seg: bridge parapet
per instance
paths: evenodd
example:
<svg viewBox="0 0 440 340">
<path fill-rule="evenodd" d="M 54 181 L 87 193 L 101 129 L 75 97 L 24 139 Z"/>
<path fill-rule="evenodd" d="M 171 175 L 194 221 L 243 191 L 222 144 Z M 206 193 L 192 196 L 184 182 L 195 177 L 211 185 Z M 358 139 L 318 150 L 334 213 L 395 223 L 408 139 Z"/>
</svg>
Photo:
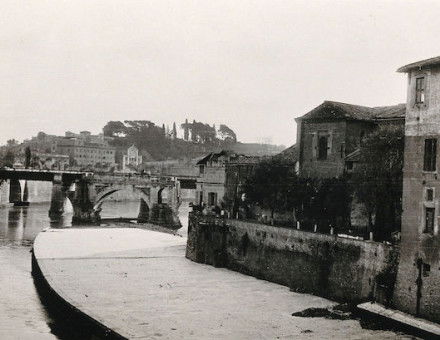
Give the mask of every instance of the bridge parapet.
<svg viewBox="0 0 440 340">
<path fill-rule="evenodd" d="M 115 192 L 129 187 L 140 192 L 141 200 L 139 219 L 143 221 L 153 218 L 159 222 L 168 223 L 173 223 L 173 226 L 179 225 L 177 217 L 177 210 L 179 203 L 179 197 L 180 186 L 176 177 L 170 176 L 156 176 L 132 174 L 108 174 L 88 172 L 45 170 L 25 169 L 0 169 L 0 181 L 6 179 L 15 180 L 49 181 L 53 182 L 51 204 L 49 215 L 54 220 L 62 215 L 66 197 L 71 201 L 74 210 L 73 221 L 81 223 L 98 221 L 100 218 L 99 214 L 103 200 Z M 164 193 L 165 200 L 161 197 Z"/>
<path fill-rule="evenodd" d="M 129 185 L 148 186 L 171 187 L 175 185 L 175 180 L 170 177 L 131 176 L 125 176 L 115 175 L 117 176 L 109 175 L 94 175 L 91 180 L 94 184 L 117 185 Z"/>
</svg>

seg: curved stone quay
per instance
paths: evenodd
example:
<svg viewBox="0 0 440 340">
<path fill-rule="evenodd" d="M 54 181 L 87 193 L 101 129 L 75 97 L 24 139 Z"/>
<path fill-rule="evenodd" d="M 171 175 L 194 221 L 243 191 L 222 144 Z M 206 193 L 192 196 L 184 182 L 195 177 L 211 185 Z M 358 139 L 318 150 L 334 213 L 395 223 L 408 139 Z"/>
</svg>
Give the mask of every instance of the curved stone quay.
<svg viewBox="0 0 440 340">
<path fill-rule="evenodd" d="M 38 271 L 38 278 L 47 284 L 50 291 L 72 310 L 80 313 L 100 327 L 111 337 L 138 339 L 353 339 L 396 339 L 396 332 L 366 330 L 355 320 L 336 320 L 321 318 L 307 318 L 293 317 L 292 313 L 313 307 L 328 307 L 335 303 L 319 297 L 291 292 L 287 287 L 261 280 L 225 269 L 191 262 L 184 257 L 186 238 L 150 230 L 112 228 L 107 229 L 71 228 L 67 229 L 48 229 L 38 235 L 34 244 L 34 271 Z"/>
</svg>

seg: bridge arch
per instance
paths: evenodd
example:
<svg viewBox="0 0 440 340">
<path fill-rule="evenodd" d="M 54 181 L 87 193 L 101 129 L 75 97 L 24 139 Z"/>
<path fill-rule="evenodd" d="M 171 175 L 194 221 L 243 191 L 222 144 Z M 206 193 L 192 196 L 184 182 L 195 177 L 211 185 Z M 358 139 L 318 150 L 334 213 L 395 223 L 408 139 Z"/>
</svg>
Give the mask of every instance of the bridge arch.
<svg viewBox="0 0 440 340">
<path fill-rule="evenodd" d="M 152 203 L 150 192 L 150 188 L 138 187 L 133 185 L 129 186 L 125 185 L 112 185 L 114 186 L 109 186 L 102 189 L 98 192 L 94 202 L 93 211 L 100 211 L 102 206 L 106 199 L 116 192 L 126 190 L 131 187 L 135 191 L 140 192 L 140 197 L 145 203 L 149 209 L 151 207 Z"/>
</svg>

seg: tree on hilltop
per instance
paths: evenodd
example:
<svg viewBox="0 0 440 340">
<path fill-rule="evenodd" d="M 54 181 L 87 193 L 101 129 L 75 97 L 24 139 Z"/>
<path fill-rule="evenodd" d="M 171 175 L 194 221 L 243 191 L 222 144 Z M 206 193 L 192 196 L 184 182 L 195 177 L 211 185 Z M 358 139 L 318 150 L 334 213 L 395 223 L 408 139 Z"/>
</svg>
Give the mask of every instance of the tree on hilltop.
<svg viewBox="0 0 440 340">
<path fill-rule="evenodd" d="M 120 121 L 110 121 L 104 126 L 103 131 L 104 136 L 113 137 L 125 137 L 126 135 L 126 126 Z"/>
<path fill-rule="evenodd" d="M 226 125 L 225 124 L 221 124 L 219 128 L 219 132 L 220 138 L 224 140 L 225 141 L 237 142 L 237 140 L 236 133 Z"/>
</svg>

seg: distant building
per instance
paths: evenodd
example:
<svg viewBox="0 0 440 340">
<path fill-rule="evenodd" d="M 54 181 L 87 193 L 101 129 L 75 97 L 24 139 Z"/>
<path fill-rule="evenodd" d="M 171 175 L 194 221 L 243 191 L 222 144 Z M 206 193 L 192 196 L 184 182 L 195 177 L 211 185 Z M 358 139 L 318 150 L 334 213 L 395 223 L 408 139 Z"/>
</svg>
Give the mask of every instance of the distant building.
<svg viewBox="0 0 440 340">
<path fill-rule="evenodd" d="M 201 205 L 225 207 L 232 212 L 238 208 L 238 201 L 241 197 L 241 189 L 242 185 L 260 159 L 255 157 L 240 155 L 226 151 L 222 151 L 217 153 L 211 153 L 200 160 L 197 164 L 199 171 L 199 175 L 196 185 L 196 190 L 197 204 Z"/>
<path fill-rule="evenodd" d="M 127 149 L 127 154 L 123 155 L 123 162 L 122 169 L 123 171 L 127 171 L 137 169 L 138 166 L 142 164 L 142 155 L 139 154 L 139 150 L 134 144 Z"/>
<path fill-rule="evenodd" d="M 102 135 L 91 135 L 89 131 L 84 131 L 79 134 L 75 134 L 71 132 L 66 132 L 66 137 L 57 140 L 55 150 L 57 154 L 69 155 L 71 165 L 76 166 L 89 166 L 93 167 L 100 166 L 104 167 L 115 166 L 115 148 L 108 146 L 108 138 Z"/>
<path fill-rule="evenodd" d="M 440 205 L 439 151 L 440 129 L 440 56 L 417 62 L 399 68 L 398 72 L 408 73 L 408 80 L 406 112 L 404 165 L 402 207 L 403 205 L 400 254 L 400 259 L 393 301 L 397 308 L 406 312 L 435 321 L 440 323 L 440 242 L 439 227 Z"/>
<path fill-rule="evenodd" d="M 322 178 L 339 177 L 343 175 L 345 171 L 353 166 L 354 161 L 353 154 L 360 146 L 362 139 L 373 131 L 381 124 L 391 124 L 403 127 L 405 120 L 405 104 L 373 108 L 330 101 L 325 102 L 301 117 L 296 118 L 297 126 L 297 141 L 299 168 L 299 175 L 303 177 Z M 346 157 L 351 156 L 346 164 Z"/>
<path fill-rule="evenodd" d="M 69 156 L 67 155 L 53 154 L 37 154 L 36 156 L 38 159 L 39 167 L 42 169 L 51 169 L 64 170 L 68 169 L 69 165 Z"/>
<path fill-rule="evenodd" d="M 47 134 L 43 132 L 39 132 L 36 136 L 33 137 L 29 140 L 25 140 L 23 144 L 26 146 L 29 146 L 32 151 L 38 153 L 46 154 L 55 152 L 56 144 L 57 140 L 58 140 L 63 137 L 61 137 Z"/>
</svg>

